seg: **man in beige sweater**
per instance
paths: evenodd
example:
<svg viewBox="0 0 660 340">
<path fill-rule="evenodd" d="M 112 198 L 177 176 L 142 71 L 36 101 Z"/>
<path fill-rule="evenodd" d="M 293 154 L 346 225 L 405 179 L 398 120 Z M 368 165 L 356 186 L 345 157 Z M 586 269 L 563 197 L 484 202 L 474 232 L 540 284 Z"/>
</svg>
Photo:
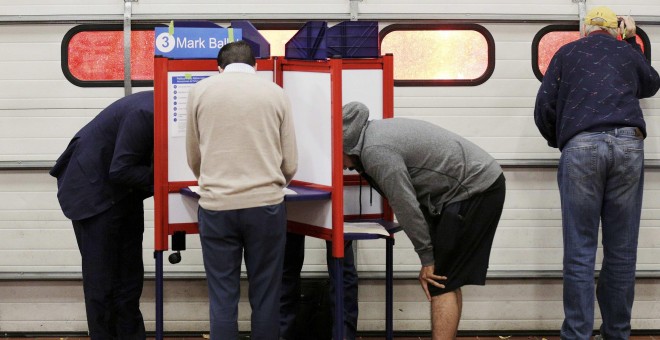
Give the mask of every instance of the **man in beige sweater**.
<svg viewBox="0 0 660 340">
<path fill-rule="evenodd" d="M 188 163 L 199 183 L 200 191 L 198 218 L 203 257 L 208 283 L 210 304 L 211 340 L 238 339 L 237 323 L 241 264 L 244 254 L 249 282 L 249 298 L 252 311 L 251 322 L 251 340 L 279 339 L 279 302 L 286 229 L 286 219 L 283 188 L 290 182 L 297 169 L 297 151 L 290 102 L 281 88 L 272 82 L 255 75 L 255 59 L 248 43 L 240 41 L 225 45 L 218 54 L 218 66 L 220 74 L 204 79 L 191 88 L 188 99 L 186 146 Z"/>
</svg>

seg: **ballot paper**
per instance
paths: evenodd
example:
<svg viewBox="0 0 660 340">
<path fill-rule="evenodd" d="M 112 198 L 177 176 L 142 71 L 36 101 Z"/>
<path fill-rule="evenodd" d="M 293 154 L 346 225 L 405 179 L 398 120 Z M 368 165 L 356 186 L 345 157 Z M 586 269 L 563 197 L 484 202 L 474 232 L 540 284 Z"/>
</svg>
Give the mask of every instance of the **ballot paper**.
<svg viewBox="0 0 660 340">
<path fill-rule="evenodd" d="M 344 233 L 354 233 L 373 234 L 377 234 L 385 236 L 390 236 L 390 234 L 381 224 L 374 222 L 344 222 Z"/>
<path fill-rule="evenodd" d="M 200 196 L 200 187 L 198 186 L 189 186 L 188 188 L 193 195 L 197 195 L 195 196 L 198 197 Z M 284 189 L 283 187 L 283 191 L 285 195 L 297 195 L 297 192 L 291 189 L 285 187 Z"/>
</svg>

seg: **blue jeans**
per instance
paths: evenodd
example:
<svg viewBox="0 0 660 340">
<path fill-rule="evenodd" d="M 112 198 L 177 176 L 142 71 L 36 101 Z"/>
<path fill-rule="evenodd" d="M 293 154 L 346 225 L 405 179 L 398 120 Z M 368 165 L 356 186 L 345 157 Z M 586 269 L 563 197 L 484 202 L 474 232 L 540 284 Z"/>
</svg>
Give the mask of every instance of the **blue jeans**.
<svg viewBox="0 0 660 340">
<path fill-rule="evenodd" d="M 643 191 L 643 167 L 644 161 L 643 140 L 636 128 L 621 128 L 604 132 L 584 132 L 571 139 L 562 150 L 558 173 L 558 181 L 561 199 L 564 251 L 563 270 L 564 279 L 563 296 L 565 317 L 561 332 L 561 339 L 589 339 L 592 335 L 594 319 L 594 271 L 598 239 L 599 222 L 602 222 L 602 241 L 604 257 L 596 289 L 596 293 L 603 321 L 601 333 L 605 339 L 628 339 L 630 335 L 630 323 L 634 294 L 636 258 Z"/>
</svg>

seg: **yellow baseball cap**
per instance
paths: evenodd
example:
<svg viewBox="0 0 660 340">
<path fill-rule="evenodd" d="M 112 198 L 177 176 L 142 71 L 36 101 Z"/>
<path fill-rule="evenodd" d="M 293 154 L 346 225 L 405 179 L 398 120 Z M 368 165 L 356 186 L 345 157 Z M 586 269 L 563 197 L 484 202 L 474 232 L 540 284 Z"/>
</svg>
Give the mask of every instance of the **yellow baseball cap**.
<svg viewBox="0 0 660 340">
<path fill-rule="evenodd" d="M 591 25 L 600 26 L 610 28 L 618 28 L 617 15 L 609 8 L 604 6 L 600 6 L 594 8 L 589 11 L 585 18 L 585 25 Z M 599 18 L 603 20 L 603 22 L 598 21 L 594 22 L 591 21 L 596 18 Z"/>
</svg>

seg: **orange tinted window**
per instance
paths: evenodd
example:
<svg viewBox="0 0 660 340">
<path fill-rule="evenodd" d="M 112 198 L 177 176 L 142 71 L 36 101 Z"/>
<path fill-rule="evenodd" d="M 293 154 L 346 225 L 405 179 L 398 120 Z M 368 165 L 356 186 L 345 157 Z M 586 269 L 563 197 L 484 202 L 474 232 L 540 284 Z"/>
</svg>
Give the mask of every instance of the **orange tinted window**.
<svg viewBox="0 0 660 340">
<path fill-rule="evenodd" d="M 69 39 L 68 46 L 68 68 L 72 76 L 81 81 L 119 81 L 124 79 L 123 31 L 79 31 Z M 136 80 L 153 80 L 154 31 L 133 31 L 131 37 L 131 79 Z"/>
<path fill-rule="evenodd" d="M 568 43 L 577 40 L 579 37 L 579 32 L 573 31 L 554 31 L 556 32 L 551 32 L 543 36 L 540 41 L 538 47 L 538 66 L 542 74 L 545 74 L 551 60 L 554 55 L 559 48 Z"/>
</svg>

